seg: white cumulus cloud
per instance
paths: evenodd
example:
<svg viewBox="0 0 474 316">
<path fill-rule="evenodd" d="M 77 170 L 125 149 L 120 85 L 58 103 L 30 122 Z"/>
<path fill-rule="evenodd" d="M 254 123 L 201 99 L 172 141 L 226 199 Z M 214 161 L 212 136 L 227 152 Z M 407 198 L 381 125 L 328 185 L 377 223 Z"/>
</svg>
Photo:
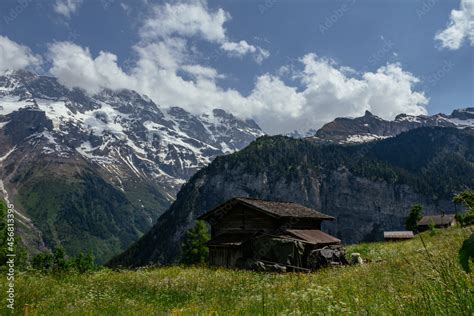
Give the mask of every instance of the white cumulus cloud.
<svg viewBox="0 0 474 316">
<path fill-rule="evenodd" d="M 316 127 L 337 117 L 358 116 L 363 115 L 366 109 L 381 117 L 387 119 L 392 119 L 399 113 L 418 115 L 427 113 L 425 106 L 429 102 L 424 93 L 415 91 L 414 86 L 419 80 L 410 73 L 402 69 L 400 64 L 389 64 L 380 68 L 374 72 L 366 72 L 360 75 L 353 71 L 347 71 L 347 67 L 337 65 L 333 60 L 322 58 L 314 54 L 307 54 L 301 59 L 304 69 L 297 76 L 305 88 L 300 92 L 305 98 L 306 102 L 299 118 L 299 125 L 307 129 Z"/>
<path fill-rule="evenodd" d="M 13 41 L 6 37 L 0 35 L 0 72 L 3 72 L 7 70 L 15 70 L 22 69 L 28 67 L 33 67 L 38 66 L 41 62 L 41 57 L 33 54 L 29 48 Z"/>
<path fill-rule="evenodd" d="M 53 75 L 64 85 L 68 87 L 79 87 L 91 93 L 95 93 L 104 88 L 118 89 L 131 87 L 130 77 L 123 72 L 117 65 L 117 56 L 111 53 L 101 51 L 97 57 L 93 58 L 88 49 L 84 49 L 74 43 L 68 42 L 59 42 L 49 45 L 49 57 L 52 62 L 52 66 L 49 71 Z"/>
<path fill-rule="evenodd" d="M 56 13 L 68 18 L 75 12 L 78 10 L 81 5 L 83 0 L 57 0 L 54 4 L 53 8 Z"/>
<path fill-rule="evenodd" d="M 441 47 L 453 50 L 459 49 L 463 44 L 464 42 L 468 42 L 470 46 L 474 46 L 474 0 L 461 0 L 460 5 L 460 10 L 451 10 L 450 18 L 446 29 L 440 31 L 436 34 L 435 39 L 440 42 Z"/>
<path fill-rule="evenodd" d="M 220 78 L 224 78 L 225 76 L 218 73 L 216 69 L 209 67 L 198 65 L 182 65 L 181 70 L 191 75 L 198 77 L 202 77 L 212 79 Z"/>
<path fill-rule="evenodd" d="M 199 36 L 211 42 L 221 42 L 226 39 L 224 24 L 231 16 L 222 9 L 212 12 L 208 9 L 206 4 L 200 1 L 196 1 L 189 3 L 181 3 L 157 5 L 153 7 L 153 13 L 145 22 L 141 31 L 142 36 L 146 38 L 152 38 L 159 37 L 164 38 L 176 35 L 183 36 Z"/>
<path fill-rule="evenodd" d="M 244 40 L 237 42 L 231 42 L 227 41 L 222 44 L 221 47 L 223 50 L 228 52 L 232 56 L 242 57 L 247 54 L 253 54 L 254 58 L 257 63 L 261 63 L 262 61 L 270 56 L 270 53 L 266 50 L 255 46 L 248 43 Z"/>
<path fill-rule="evenodd" d="M 140 30 L 140 35 L 143 41 L 149 41 L 164 40 L 177 37 L 182 38 L 188 38 L 197 37 L 209 42 L 219 44 L 221 49 L 233 56 L 241 57 L 248 54 L 252 56 L 258 64 L 271 55 L 268 51 L 260 47 L 252 45 L 244 40 L 238 42 L 234 42 L 228 39 L 227 31 L 224 25 L 231 17 L 229 13 L 220 8 L 213 11 L 209 8 L 206 1 L 201 1 L 195 0 L 186 2 L 168 3 L 151 7 L 152 14 L 145 20 Z"/>
</svg>

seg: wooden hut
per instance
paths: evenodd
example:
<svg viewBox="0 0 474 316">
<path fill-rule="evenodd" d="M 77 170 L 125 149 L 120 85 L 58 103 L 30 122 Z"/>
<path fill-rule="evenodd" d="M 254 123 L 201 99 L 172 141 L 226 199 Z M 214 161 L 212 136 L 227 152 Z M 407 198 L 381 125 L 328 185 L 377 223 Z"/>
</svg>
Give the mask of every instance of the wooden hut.
<svg viewBox="0 0 474 316">
<path fill-rule="evenodd" d="M 296 203 L 268 201 L 249 198 L 233 198 L 201 216 L 198 219 L 207 221 L 211 226 L 211 239 L 207 244 L 209 248 L 209 263 L 216 266 L 235 267 L 238 261 L 257 257 L 263 261 L 271 261 L 288 266 L 305 267 L 305 258 L 310 250 L 330 245 L 340 245 L 340 240 L 321 231 L 321 221 L 326 220 L 334 220 L 334 218 Z M 289 253 L 288 258 L 284 259 L 285 253 Z"/>
<path fill-rule="evenodd" d="M 414 233 L 411 231 L 385 231 L 384 234 L 384 240 L 387 241 L 399 241 L 406 240 L 414 238 Z"/>
<path fill-rule="evenodd" d="M 455 216 L 454 214 L 441 214 L 439 215 L 433 215 L 423 216 L 421 220 L 417 223 L 418 231 L 423 232 L 421 231 L 425 231 L 429 229 L 430 225 L 434 225 L 435 228 L 446 228 L 451 227 L 456 225 L 456 221 Z"/>
</svg>

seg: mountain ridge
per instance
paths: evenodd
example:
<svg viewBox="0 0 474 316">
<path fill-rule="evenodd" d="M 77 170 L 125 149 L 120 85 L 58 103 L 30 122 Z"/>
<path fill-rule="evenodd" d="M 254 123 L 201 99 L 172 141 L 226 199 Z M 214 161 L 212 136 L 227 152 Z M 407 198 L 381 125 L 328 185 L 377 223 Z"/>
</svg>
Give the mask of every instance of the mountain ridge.
<svg viewBox="0 0 474 316">
<path fill-rule="evenodd" d="M 431 116 L 427 115 L 421 115 L 415 116 L 402 113 L 397 115 L 394 120 L 385 120 L 373 114 L 367 110 L 363 116 L 354 118 L 337 118 L 326 124 L 316 131 L 304 136 L 316 141 L 343 144 L 351 144 L 377 140 L 395 136 L 403 132 L 420 127 L 443 127 L 474 128 L 474 108 L 466 108 L 464 109 L 456 109 L 449 115 L 440 113 Z"/>
</svg>

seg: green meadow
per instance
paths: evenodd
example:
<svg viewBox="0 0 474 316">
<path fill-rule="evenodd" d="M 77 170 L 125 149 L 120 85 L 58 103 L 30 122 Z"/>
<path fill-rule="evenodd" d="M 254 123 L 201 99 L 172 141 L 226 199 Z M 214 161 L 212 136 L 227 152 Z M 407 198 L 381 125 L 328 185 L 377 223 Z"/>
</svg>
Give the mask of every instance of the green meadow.
<svg viewBox="0 0 474 316">
<path fill-rule="evenodd" d="M 282 274 L 181 266 L 141 269 L 133 271 L 114 271 L 106 269 L 87 274 L 44 275 L 34 272 L 20 272 L 16 278 L 16 314 L 23 315 L 25 303 L 29 305 L 29 315 L 314 315 L 358 314 L 367 315 L 395 314 L 400 315 L 474 315 L 474 273 L 468 274 L 461 269 L 458 260 L 458 251 L 462 243 L 471 233 L 472 228 L 454 228 L 448 230 L 423 233 L 412 240 L 394 243 L 375 243 L 361 244 L 348 247 L 348 253 L 359 252 L 366 261 L 363 265 L 328 268 L 309 274 L 290 273 Z M 6 303 L 1 305 L 0 314 L 7 315 Z M 4 280 L 0 286 L 2 294 L 7 290 Z"/>
</svg>

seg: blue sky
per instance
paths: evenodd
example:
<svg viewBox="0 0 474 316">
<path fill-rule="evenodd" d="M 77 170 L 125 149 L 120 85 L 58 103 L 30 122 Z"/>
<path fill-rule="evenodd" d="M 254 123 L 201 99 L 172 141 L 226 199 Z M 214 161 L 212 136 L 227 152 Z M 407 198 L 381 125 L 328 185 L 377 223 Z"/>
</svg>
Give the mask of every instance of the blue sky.
<svg viewBox="0 0 474 316">
<path fill-rule="evenodd" d="M 415 114 L 450 112 L 455 108 L 474 106 L 473 0 L 393 0 L 291 1 L 287 0 L 237 1 L 196 1 L 46 0 L 3 0 L 0 4 L 0 46 L 4 51 L 0 65 L 0 70 L 28 67 L 39 72 L 56 76 L 64 85 L 81 87 L 93 93 L 102 88 L 131 88 L 148 95 L 162 106 L 181 106 L 192 112 L 202 112 L 218 106 L 243 117 L 253 117 L 268 133 L 282 133 L 290 130 L 316 128 L 334 117 L 362 115 L 367 108 L 383 118 L 392 118 L 400 112 Z"/>
</svg>

